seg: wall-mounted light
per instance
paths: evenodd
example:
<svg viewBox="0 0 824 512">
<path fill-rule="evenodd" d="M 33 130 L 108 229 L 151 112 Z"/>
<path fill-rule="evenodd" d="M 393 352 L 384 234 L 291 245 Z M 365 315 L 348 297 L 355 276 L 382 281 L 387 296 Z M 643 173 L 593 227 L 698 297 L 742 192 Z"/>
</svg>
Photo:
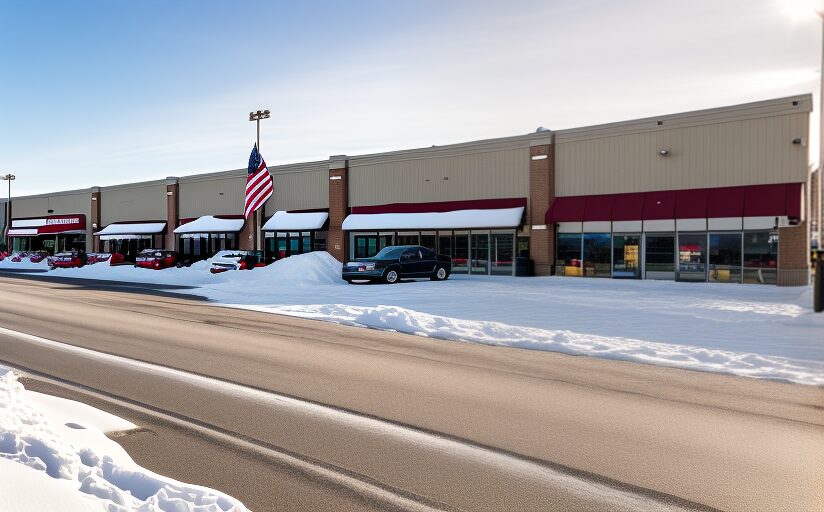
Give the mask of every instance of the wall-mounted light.
<svg viewBox="0 0 824 512">
<path fill-rule="evenodd" d="M 658 154 L 663 157 L 665 157 L 669 156 L 669 150 L 665 149 L 662 149 L 658 151 Z"/>
<path fill-rule="evenodd" d="M 167 191 L 166 195 L 168 196 L 172 196 L 173 194 L 173 192 L 171 191 Z"/>
<path fill-rule="evenodd" d="M 792 143 L 795 145 L 806 145 L 806 140 L 803 138 L 799 137 L 792 139 Z"/>
<path fill-rule="evenodd" d="M 535 161 L 539 160 L 543 160 L 548 158 L 548 155 L 536 155 L 531 157 L 531 160 Z"/>
</svg>

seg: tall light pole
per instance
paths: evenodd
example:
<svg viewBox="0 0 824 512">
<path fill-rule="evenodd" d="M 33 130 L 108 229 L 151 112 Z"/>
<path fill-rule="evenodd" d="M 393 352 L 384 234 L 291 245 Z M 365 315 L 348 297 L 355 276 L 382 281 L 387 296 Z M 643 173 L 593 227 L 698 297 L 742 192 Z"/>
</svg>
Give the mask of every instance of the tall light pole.
<svg viewBox="0 0 824 512">
<path fill-rule="evenodd" d="M 10 229 L 11 223 L 12 208 L 11 203 L 11 184 L 16 178 L 16 176 L 8 172 L 4 177 L 3 175 L 1 180 L 8 181 L 8 198 L 6 210 L 5 229 L 5 234 L 4 239 L 6 243 L 7 251 L 9 251 L 11 245 L 10 240 L 8 233 Z"/>
<path fill-rule="evenodd" d="M 262 218 L 265 207 L 265 203 L 255 212 L 254 223 L 254 238 L 255 242 L 254 246 L 256 250 L 263 250 L 260 232 L 262 225 Z M 268 109 L 249 113 L 249 121 L 256 121 L 257 135 L 256 143 L 259 154 L 261 150 L 260 145 L 260 124 L 261 120 L 270 118 L 270 112 Z"/>
</svg>

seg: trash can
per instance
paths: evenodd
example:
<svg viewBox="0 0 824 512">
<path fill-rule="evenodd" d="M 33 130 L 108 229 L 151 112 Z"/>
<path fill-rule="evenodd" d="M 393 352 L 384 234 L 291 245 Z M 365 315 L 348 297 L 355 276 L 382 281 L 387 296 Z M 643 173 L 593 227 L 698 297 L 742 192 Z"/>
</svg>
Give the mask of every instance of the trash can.
<svg viewBox="0 0 824 512">
<path fill-rule="evenodd" d="M 533 275 L 532 260 L 527 257 L 515 257 L 515 276 L 529 276 Z"/>
</svg>

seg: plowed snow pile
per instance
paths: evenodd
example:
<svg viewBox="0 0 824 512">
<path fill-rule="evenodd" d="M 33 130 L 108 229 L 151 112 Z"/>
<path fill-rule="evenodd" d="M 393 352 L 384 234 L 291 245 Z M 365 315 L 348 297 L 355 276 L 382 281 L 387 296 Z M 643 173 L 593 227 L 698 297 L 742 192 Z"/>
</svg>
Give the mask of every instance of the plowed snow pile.
<svg viewBox="0 0 824 512">
<path fill-rule="evenodd" d="M 234 498 L 210 489 L 182 483 L 153 473 L 137 465 L 119 445 L 105 436 L 104 430 L 123 430 L 135 427 L 131 423 L 80 403 L 26 391 L 12 371 L 0 366 L 0 511 L 43 512 L 47 511 L 76 512 L 96 511 L 105 512 L 243 512 L 248 510 Z"/>
<path fill-rule="evenodd" d="M 54 275 L 195 286 L 183 292 L 201 295 L 222 305 L 360 326 L 372 327 L 443 339 L 566 353 L 818 385 L 824 384 L 824 314 L 812 313 L 812 287 L 786 287 L 713 283 L 690 283 L 553 277 L 453 276 L 446 282 L 408 281 L 393 285 L 348 285 L 340 279 L 341 264 L 326 252 L 314 252 L 281 260 L 263 268 L 210 275 L 208 262 L 200 262 L 189 268 L 158 271 L 101 265 L 49 273 Z"/>
</svg>

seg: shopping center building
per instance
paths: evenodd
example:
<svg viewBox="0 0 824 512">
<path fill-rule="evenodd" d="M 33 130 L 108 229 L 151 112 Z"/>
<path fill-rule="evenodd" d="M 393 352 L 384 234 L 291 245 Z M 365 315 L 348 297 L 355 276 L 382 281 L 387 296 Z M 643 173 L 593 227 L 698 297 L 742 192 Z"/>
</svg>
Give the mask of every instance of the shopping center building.
<svg viewBox="0 0 824 512">
<path fill-rule="evenodd" d="M 326 160 L 271 167 L 276 193 L 265 205 L 263 226 L 242 219 L 246 169 L 106 187 L 13 198 L 8 235 L 14 250 L 59 250 L 84 242 L 88 251 L 120 252 L 130 257 L 143 248 L 175 248 L 189 261 L 207 258 L 220 249 L 252 248 L 257 233 L 268 256 L 273 259 L 324 249 L 340 260 L 372 256 L 385 245 L 420 244 L 452 257 L 454 273 L 493 275 L 537 275 L 801 285 L 809 281 L 809 195 L 808 134 L 812 102 L 810 94 L 733 106 L 567 130 L 540 130 L 527 135 L 359 156 L 335 155 Z"/>
</svg>

